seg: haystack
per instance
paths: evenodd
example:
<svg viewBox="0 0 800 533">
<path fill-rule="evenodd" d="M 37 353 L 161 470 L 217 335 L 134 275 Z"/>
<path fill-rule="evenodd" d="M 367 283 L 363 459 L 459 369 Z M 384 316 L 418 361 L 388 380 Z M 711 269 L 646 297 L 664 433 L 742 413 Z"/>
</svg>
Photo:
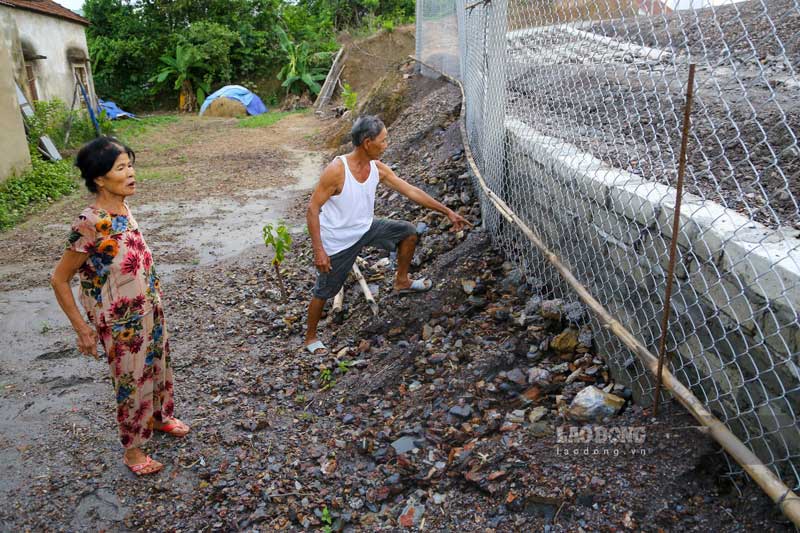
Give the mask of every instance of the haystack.
<svg viewBox="0 0 800 533">
<path fill-rule="evenodd" d="M 203 114 L 203 116 L 222 117 L 229 118 L 233 117 L 238 118 L 244 117 L 248 114 L 245 106 L 239 101 L 224 97 L 218 97 L 208 107 Z"/>
</svg>

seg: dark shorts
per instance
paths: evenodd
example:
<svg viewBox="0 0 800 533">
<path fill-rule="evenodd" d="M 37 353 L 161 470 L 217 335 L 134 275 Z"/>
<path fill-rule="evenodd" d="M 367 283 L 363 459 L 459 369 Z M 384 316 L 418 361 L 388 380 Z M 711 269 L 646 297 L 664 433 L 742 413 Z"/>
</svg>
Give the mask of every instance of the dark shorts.
<svg viewBox="0 0 800 533">
<path fill-rule="evenodd" d="M 320 299 L 327 299 L 336 295 L 343 285 L 350 270 L 362 248 L 366 246 L 371 246 L 391 251 L 395 250 L 398 244 L 407 237 L 416 234 L 416 229 L 414 225 L 408 222 L 388 219 L 374 219 L 370 229 L 352 246 L 335 254 L 330 256 L 331 268 L 330 272 L 324 273 L 319 273 L 313 290 L 313 296 Z"/>
</svg>

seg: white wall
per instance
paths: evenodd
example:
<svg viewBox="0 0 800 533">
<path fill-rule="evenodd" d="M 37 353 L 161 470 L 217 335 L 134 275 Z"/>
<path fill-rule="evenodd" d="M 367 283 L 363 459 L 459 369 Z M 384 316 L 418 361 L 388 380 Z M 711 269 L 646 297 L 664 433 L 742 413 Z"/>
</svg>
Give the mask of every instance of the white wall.
<svg viewBox="0 0 800 533">
<path fill-rule="evenodd" d="M 74 89 L 74 76 L 71 63 L 67 59 L 66 52 L 69 47 L 76 47 L 84 50 L 86 57 L 89 57 L 84 25 L 67 20 L 20 9 L 9 9 L 16 22 L 20 39 L 32 44 L 37 55 L 44 55 L 46 59 L 32 61 L 35 66 L 40 100 L 60 99 L 70 105 Z M 94 88 L 90 77 L 88 90 L 94 106 Z M 91 70 L 87 69 L 88 76 Z"/>
<path fill-rule="evenodd" d="M 15 64 L 13 52 L 17 38 L 14 21 L 7 10 L 0 9 L 0 125 L 0 182 L 14 173 L 19 173 L 30 165 L 30 158 L 21 113 L 18 105 L 14 87 L 15 71 Z"/>
</svg>

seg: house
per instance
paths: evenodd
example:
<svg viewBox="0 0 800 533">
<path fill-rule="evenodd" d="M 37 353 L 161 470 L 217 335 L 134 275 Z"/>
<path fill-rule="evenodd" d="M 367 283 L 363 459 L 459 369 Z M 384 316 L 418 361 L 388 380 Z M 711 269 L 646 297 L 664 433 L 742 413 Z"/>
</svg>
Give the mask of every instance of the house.
<svg viewBox="0 0 800 533">
<path fill-rule="evenodd" d="M 89 24 L 88 20 L 51 0 L 0 0 L 0 82 L 0 121 L 4 126 L 0 132 L 0 181 L 12 173 L 26 167 L 29 163 L 27 144 L 22 126 L 14 82 L 18 84 L 29 101 L 60 99 L 69 106 L 72 102 L 77 78 L 84 84 L 92 106 L 96 108 L 96 99 L 86 38 L 85 29 Z"/>
</svg>

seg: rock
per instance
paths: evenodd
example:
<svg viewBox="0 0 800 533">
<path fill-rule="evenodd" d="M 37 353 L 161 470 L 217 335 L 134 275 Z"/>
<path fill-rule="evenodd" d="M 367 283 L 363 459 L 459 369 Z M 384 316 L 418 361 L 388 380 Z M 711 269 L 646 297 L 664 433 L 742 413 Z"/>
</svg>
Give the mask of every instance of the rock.
<svg viewBox="0 0 800 533">
<path fill-rule="evenodd" d="M 583 369 L 579 368 L 578 368 L 568 376 L 565 382 L 565 384 L 569 384 L 573 382 L 580 376 L 583 374 Z"/>
<path fill-rule="evenodd" d="M 525 314 L 530 316 L 536 314 L 541 310 L 543 300 L 539 295 L 531 297 L 526 303 L 525 308 Z"/>
<path fill-rule="evenodd" d="M 560 353 L 573 353 L 577 347 L 579 342 L 578 339 L 578 331 L 572 328 L 568 328 L 558 335 L 553 338 L 550 342 L 550 348 Z"/>
<path fill-rule="evenodd" d="M 421 504 L 416 504 L 412 501 L 402 511 L 398 519 L 401 526 L 407 528 L 415 527 L 419 525 L 425 512 L 425 506 Z"/>
<path fill-rule="evenodd" d="M 447 355 L 443 353 L 434 353 L 428 358 L 428 362 L 432 364 L 438 364 L 444 361 L 447 357 Z"/>
<path fill-rule="evenodd" d="M 425 324 L 423 327 L 422 334 L 422 339 L 424 340 L 428 340 L 433 336 L 434 330 L 429 324 Z"/>
<path fill-rule="evenodd" d="M 603 391 L 593 386 L 588 386 L 580 391 L 575 397 L 568 408 L 568 413 L 570 417 L 576 420 L 586 420 L 584 421 L 599 419 L 616 414 L 621 409 L 624 404 L 625 400 L 617 396 Z"/>
<path fill-rule="evenodd" d="M 541 420 L 545 416 L 546 416 L 549 410 L 545 407 L 541 406 L 537 406 L 532 410 L 528 416 L 529 422 L 533 424 Z"/>
<path fill-rule="evenodd" d="M 525 420 L 525 416 L 526 410 L 518 409 L 506 414 L 506 421 L 516 424 L 523 423 Z"/>
<path fill-rule="evenodd" d="M 355 416 L 351 414 L 347 414 L 343 417 L 342 422 L 344 424 L 353 424 L 355 420 Z"/>
<path fill-rule="evenodd" d="M 462 279 L 461 281 L 461 285 L 463 290 L 467 295 L 471 295 L 474 291 L 476 286 L 476 282 L 473 280 L 466 279 Z"/>
<path fill-rule="evenodd" d="M 516 368 L 507 373 L 507 379 L 519 385 L 524 385 L 527 383 L 527 379 L 523 371 L 519 368 Z"/>
<path fill-rule="evenodd" d="M 539 367 L 533 367 L 528 370 L 527 380 L 529 384 L 545 384 L 549 382 L 552 377 L 551 373 L 547 370 Z"/>
<path fill-rule="evenodd" d="M 465 419 L 470 417 L 472 413 L 472 409 L 470 405 L 466 404 L 467 405 L 456 405 L 450 408 L 449 413 L 455 416 L 457 416 Z"/>
<path fill-rule="evenodd" d="M 516 288 L 520 286 L 524 281 L 524 275 L 521 271 L 517 269 L 512 269 L 508 274 L 503 280 L 501 284 L 502 289 L 506 292 L 514 292 Z"/>
<path fill-rule="evenodd" d="M 398 439 L 391 443 L 391 445 L 395 450 L 399 454 L 404 454 L 409 452 L 417 447 L 414 438 L 410 436 L 405 436 Z"/>
<path fill-rule="evenodd" d="M 549 424 L 543 421 L 539 421 L 534 423 L 530 425 L 530 431 L 533 436 L 539 438 L 548 436 L 552 434 L 552 430 Z"/>
<path fill-rule="evenodd" d="M 563 301 L 559 299 L 553 300 L 542 301 L 540 313 L 543 318 L 555 321 L 560 321 L 564 313 L 564 306 Z"/>
<path fill-rule="evenodd" d="M 580 302 L 571 302 L 564 307 L 565 314 L 567 319 L 571 324 L 578 325 L 582 324 L 586 320 L 587 316 L 586 309 L 584 305 Z"/>
<path fill-rule="evenodd" d="M 359 353 L 365 353 L 369 351 L 371 347 L 371 342 L 365 339 L 361 340 L 358 346 L 357 351 Z"/>
</svg>

